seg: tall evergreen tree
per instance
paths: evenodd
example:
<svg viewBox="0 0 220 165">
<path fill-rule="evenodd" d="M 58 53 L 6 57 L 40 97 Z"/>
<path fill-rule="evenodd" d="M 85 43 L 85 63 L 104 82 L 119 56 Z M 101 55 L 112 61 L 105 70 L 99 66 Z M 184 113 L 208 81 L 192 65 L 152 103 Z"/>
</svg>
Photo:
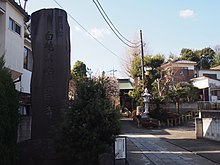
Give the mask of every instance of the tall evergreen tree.
<svg viewBox="0 0 220 165">
<path fill-rule="evenodd" d="M 9 70 L 5 67 L 4 56 L 0 57 L 0 115 L 0 164 L 3 165 L 16 165 L 17 159 L 17 135 L 18 115 L 18 93 L 15 89 L 15 86 L 11 77 Z"/>
</svg>

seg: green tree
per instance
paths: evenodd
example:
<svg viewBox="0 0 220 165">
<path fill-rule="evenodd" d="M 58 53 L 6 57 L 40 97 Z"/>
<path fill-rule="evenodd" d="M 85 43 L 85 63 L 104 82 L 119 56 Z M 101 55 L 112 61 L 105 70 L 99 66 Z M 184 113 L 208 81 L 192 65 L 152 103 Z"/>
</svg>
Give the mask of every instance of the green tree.
<svg viewBox="0 0 220 165">
<path fill-rule="evenodd" d="M 167 97 L 168 95 L 169 99 L 176 103 L 177 109 L 178 114 L 179 112 L 179 107 L 181 102 L 188 102 L 192 101 L 192 102 L 198 99 L 198 88 L 195 87 L 191 84 L 186 82 L 180 82 L 175 85 L 171 86 L 167 92 Z"/>
<path fill-rule="evenodd" d="M 8 69 L 4 67 L 5 62 L 4 61 L 4 56 L 0 57 L 0 115 L 0 164 L 3 165 L 16 165 L 17 159 L 17 136 L 18 114 L 18 101 L 19 103 L 18 93 L 15 89 L 15 87 L 10 73 Z"/>
<path fill-rule="evenodd" d="M 146 71 L 145 72 L 145 80 L 146 80 L 144 88 L 146 88 L 150 91 L 148 92 L 152 92 L 152 85 L 155 80 L 159 78 L 160 78 L 160 74 L 159 67 L 163 64 L 165 59 L 164 55 L 158 54 L 154 56 L 152 56 L 148 55 L 144 57 L 144 66 Z M 134 90 L 129 92 L 129 96 L 138 104 L 136 105 L 141 105 L 143 100 L 142 96 L 143 92 L 143 80 L 142 80 L 137 84 L 140 84 L 135 86 Z M 133 61 L 130 73 L 132 78 L 137 79 L 137 77 L 142 77 L 141 62 L 141 58 L 138 56 L 137 56 L 133 58 Z"/>
<path fill-rule="evenodd" d="M 76 61 L 74 65 L 72 70 L 71 71 L 71 79 L 83 79 L 87 78 L 87 74 L 85 73 L 87 73 L 86 66 L 82 61 Z"/>
<path fill-rule="evenodd" d="M 142 105 L 143 101 L 143 97 L 142 96 L 143 92 L 143 88 L 141 84 L 140 86 L 136 86 L 133 90 L 130 90 L 128 94 L 133 100 L 136 104 L 137 105 Z"/>
<path fill-rule="evenodd" d="M 130 72 L 132 78 L 141 77 L 142 73 L 141 66 L 141 58 L 138 56 L 137 56 L 133 58 L 131 67 Z"/>
<path fill-rule="evenodd" d="M 181 59 L 184 60 L 192 61 L 199 62 L 200 60 L 200 55 L 196 53 L 192 50 L 191 49 L 183 48 L 180 53 Z"/>
<path fill-rule="evenodd" d="M 201 69 L 208 69 L 213 66 L 214 63 L 215 51 L 209 47 L 205 48 L 201 50 L 196 50 L 195 53 L 196 54 L 200 57 L 200 61 L 198 63 L 198 68 Z"/>
<path fill-rule="evenodd" d="M 154 81 L 161 77 L 159 67 L 164 63 L 165 57 L 163 55 L 159 54 L 158 54 L 154 56 L 146 56 L 146 62 L 145 60 L 147 70 L 146 71 L 146 86 L 150 93 L 151 92 L 152 92 L 153 85 L 152 87 L 152 85 Z"/>
<path fill-rule="evenodd" d="M 114 140 L 114 135 L 116 135 L 120 132 L 119 121 L 119 116 L 118 111 L 116 111 L 112 102 L 112 94 L 114 96 L 115 88 L 112 89 L 111 82 L 108 78 L 102 76 L 97 78 L 91 79 L 84 79 L 83 81 L 80 79 L 76 80 L 76 89 L 74 99 L 71 107 L 66 115 L 66 119 L 62 126 L 61 131 L 61 136 L 58 142 L 60 150 L 66 153 L 66 158 L 73 162 L 77 165 L 78 164 L 82 165 L 87 164 L 97 164 L 98 159 L 98 155 L 109 150 L 113 144 Z"/>
<path fill-rule="evenodd" d="M 185 48 L 182 49 L 180 55 L 181 55 L 181 59 L 184 60 L 194 61 L 197 62 L 197 68 L 200 69 L 208 69 L 213 66 L 215 65 L 215 59 L 214 61 L 215 55 L 215 51 L 209 47 L 205 48 L 201 50 L 197 50 L 193 51 L 193 50 Z"/>
</svg>

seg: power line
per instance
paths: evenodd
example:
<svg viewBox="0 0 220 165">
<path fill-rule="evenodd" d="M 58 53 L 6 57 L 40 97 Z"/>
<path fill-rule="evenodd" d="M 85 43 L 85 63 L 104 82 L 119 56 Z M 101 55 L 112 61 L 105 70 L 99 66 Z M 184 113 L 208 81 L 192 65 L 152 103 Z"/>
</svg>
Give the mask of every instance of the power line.
<svg viewBox="0 0 220 165">
<path fill-rule="evenodd" d="M 137 44 L 138 43 L 133 43 L 125 38 L 125 37 L 121 35 L 121 34 L 115 27 L 110 20 L 106 14 L 106 16 L 105 18 L 105 16 L 102 12 L 100 8 L 102 8 L 103 12 L 105 13 L 102 7 L 100 6 L 99 8 L 99 5 L 94 1 L 96 0 L 93 0 L 93 1 L 97 8 L 100 13 L 105 21 L 116 36 L 119 40 L 129 47 L 134 48 L 138 48 L 140 45 L 133 46 L 128 44 L 123 40 L 122 41 L 121 37 L 123 38 L 129 42 L 133 44 Z M 120 37 L 117 33 L 116 33 L 117 32 L 122 36 Z M 109 20 L 106 19 L 106 17 L 107 17 Z M 115 32 L 115 29 L 117 31 Z M 98 1 L 97 2 L 100 4 Z"/>
<path fill-rule="evenodd" d="M 103 8 L 98 0 L 97 1 L 98 5 L 101 9 L 107 19 L 111 25 L 121 37 L 131 44 L 138 45 L 136 44 L 140 44 L 140 40 L 139 42 L 133 42 L 129 40 L 121 34 L 117 28 L 116 28 L 112 22 Z M 96 3 L 95 0 L 92 1 L 95 3 Z"/>
<path fill-rule="evenodd" d="M 68 16 L 82 28 L 86 33 L 90 36 L 104 48 L 112 54 L 117 57 L 121 60 L 124 61 L 124 59 L 119 56 L 111 50 L 108 48 L 101 42 L 96 38 L 85 28 L 70 14 L 67 12 Z M 60 8 L 65 9 L 55 0 L 53 0 Z"/>
</svg>

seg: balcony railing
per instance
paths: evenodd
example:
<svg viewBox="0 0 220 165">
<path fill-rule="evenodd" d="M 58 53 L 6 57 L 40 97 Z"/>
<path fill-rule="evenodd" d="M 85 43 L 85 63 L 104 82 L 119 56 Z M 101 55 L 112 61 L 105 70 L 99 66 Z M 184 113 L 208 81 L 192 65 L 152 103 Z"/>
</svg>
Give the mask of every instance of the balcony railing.
<svg viewBox="0 0 220 165">
<path fill-rule="evenodd" d="M 211 110 L 216 111 L 220 111 L 220 102 L 216 102 L 206 101 L 199 101 L 197 102 L 198 104 L 198 110 L 204 111 L 208 110 L 209 111 L 213 111 Z"/>
</svg>

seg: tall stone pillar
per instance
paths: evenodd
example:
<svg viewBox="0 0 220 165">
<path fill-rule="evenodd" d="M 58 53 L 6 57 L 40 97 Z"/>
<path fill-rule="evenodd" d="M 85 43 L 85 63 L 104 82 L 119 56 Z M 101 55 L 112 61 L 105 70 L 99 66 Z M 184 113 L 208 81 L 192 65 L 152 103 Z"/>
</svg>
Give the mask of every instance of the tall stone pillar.
<svg viewBox="0 0 220 165">
<path fill-rule="evenodd" d="M 62 111 L 64 111 L 66 107 L 68 98 L 68 83 L 70 71 L 70 33 L 69 26 L 67 20 L 67 15 L 65 11 L 61 9 L 43 9 L 33 13 L 31 16 L 31 36 L 33 59 L 33 69 L 31 81 L 32 117 L 32 139 L 43 139 L 52 138 L 54 135 L 54 130 L 58 124 L 62 121 Z"/>
</svg>

